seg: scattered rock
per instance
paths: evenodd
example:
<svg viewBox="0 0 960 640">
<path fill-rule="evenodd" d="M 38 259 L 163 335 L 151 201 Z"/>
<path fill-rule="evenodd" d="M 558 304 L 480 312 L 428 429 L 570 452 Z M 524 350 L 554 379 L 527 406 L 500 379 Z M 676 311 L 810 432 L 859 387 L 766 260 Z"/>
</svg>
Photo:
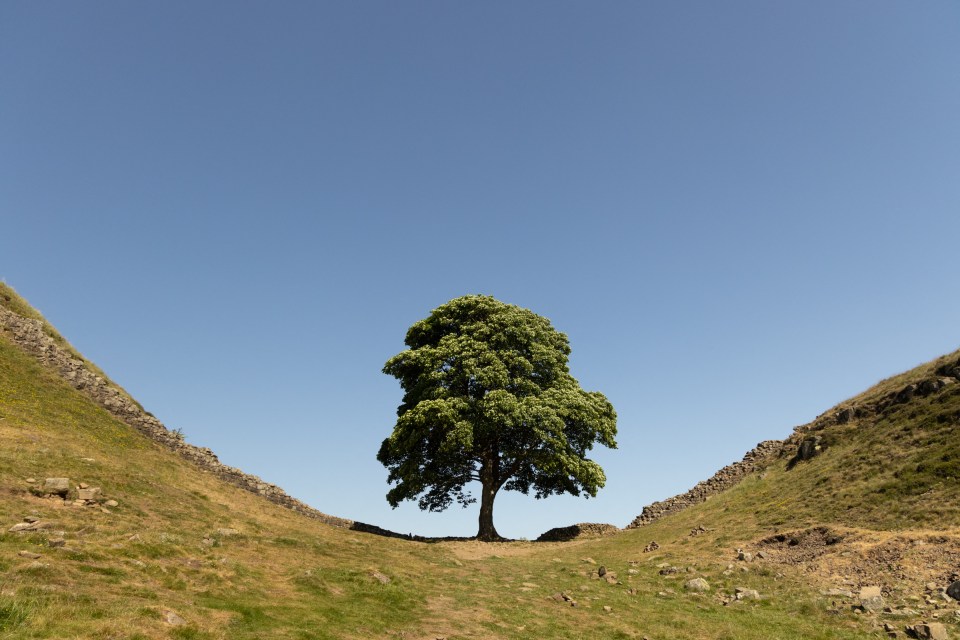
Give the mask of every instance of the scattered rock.
<svg viewBox="0 0 960 640">
<path fill-rule="evenodd" d="M 836 418 L 837 424 L 845 424 L 851 421 L 855 416 L 855 411 L 853 407 L 848 407 L 843 409 L 837 413 Z"/>
<path fill-rule="evenodd" d="M 698 525 L 698 526 L 690 531 L 689 536 L 691 537 L 695 537 L 699 535 L 708 531 L 708 529 L 702 525 Z"/>
<path fill-rule="evenodd" d="M 168 624 L 174 626 L 181 626 L 187 624 L 186 620 L 175 612 L 168 610 L 163 610 L 163 620 Z"/>
<path fill-rule="evenodd" d="M 803 439 L 800 444 L 796 455 L 793 460 L 794 462 L 810 460 L 822 452 L 822 438 L 819 436 L 808 436 Z"/>
<path fill-rule="evenodd" d="M 86 487 L 81 484 L 77 491 L 78 500 L 81 500 L 90 502 L 94 502 L 98 501 L 102 490 L 98 487 Z"/>
<path fill-rule="evenodd" d="M 676 574 L 680 572 L 679 568 L 673 566 L 667 565 L 659 570 L 659 575 L 665 576 L 672 575 Z"/>
<path fill-rule="evenodd" d="M 65 539 L 61 537 L 56 537 L 47 539 L 47 545 L 52 548 L 57 548 L 64 547 L 66 543 Z"/>
<path fill-rule="evenodd" d="M 660 549 L 660 545 L 655 541 L 652 541 L 644 547 L 643 552 L 646 553 L 652 552 Z"/>
<path fill-rule="evenodd" d="M 46 495 L 57 495 L 61 497 L 66 498 L 70 490 L 70 483 L 69 478 L 46 478 L 42 490 Z"/>
<path fill-rule="evenodd" d="M 946 589 L 946 594 L 953 599 L 960 601 L 960 580 L 958 580 L 949 585 Z"/>
<path fill-rule="evenodd" d="M 865 586 L 860 589 L 859 596 L 860 605 L 864 611 L 878 611 L 882 609 L 884 605 L 882 594 L 881 587 L 877 586 Z"/>
<path fill-rule="evenodd" d="M 761 597 L 758 591 L 753 589 L 739 588 L 739 587 L 735 589 L 735 600 L 760 600 Z"/>
<path fill-rule="evenodd" d="M 105 500 L 104 505 L 107 507 L 114 508 L 119 506 L 119 502 L 115 500 L 111 499 L 106 501 Z"/>
<path fill-rule="evenodd" d="M 23 550 L 18 553 L 18 556 L 26 558 L 35 560 L 41 558 L 41 554 L 29 551 Z"/>
<path fill-rule="evenodd" d="M 29 523 L 34 523 L 39 521 L 39 518 L 35 516 L 30 515 L 25 517 L 24 516 L 23 521 Z"/>
<path fill-rule="evenodd" d="M 920 623 L 922 624 L 910 625 L 905 628 L 906 633 L 909 637 L 921 640 L 950 640 L 945 626 L 941 623 Z"/>
<path fill-rule="evenodd" d="M 18 532 L 29 531 L 37 529 L 40 523 L 38 522 L 21 522 L 14 525 L 8 529 L 8 532 L 14 533 Z"/>
<path fill-rule="evenodd" d="M 740 549 L 737 549 L 737 559 L 740 561 L 749 562 L 753 561 L 753 556 L 750 552 L 746 552 Z"/>
<path fill-rule="evenodd" d="M 710 590 L 710 586 L 705 579 L 701 578 L 695 578 L 688 581 L 684 584 L 686 590 L 697 592 L 704 592 Z"/>
</svg>

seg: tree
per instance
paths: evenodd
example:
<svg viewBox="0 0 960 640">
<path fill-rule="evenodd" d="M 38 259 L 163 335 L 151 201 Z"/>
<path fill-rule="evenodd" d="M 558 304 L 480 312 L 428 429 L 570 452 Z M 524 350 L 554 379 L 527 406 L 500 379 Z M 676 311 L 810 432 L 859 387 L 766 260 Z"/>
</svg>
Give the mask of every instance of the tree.
<svg viewBox="0 0 960 640">
<path fill-rule="evenodd" d="M 616 449 L 616 414 L 610 402 L 599 392 L 585 392 L 570 374 L 567 363 L 570 350 L 567 336 L 553 328 L 549 320 L 521 307 L 504 303 L 490 296 L 472 295 L 453 299 L 410 327 L 404 343 L 410 348 L 389 359 L 382 371 L 399 379 L 405 393 L 392 434 L 382 442 L 377 458 L 389 471 L 387 501 L 395 508 L 404 500 L 418 499 L 421 510 L 443 511 L 455 500 L 465 507 L 475 501 L 466 486 L 475 480 L 481 483 L 478 540 L 500 539 L 493 523 L 493 504 L 499 489 L 529 493 L 532 488 L 537 499 L 564 493 L 593 496 L 606 483 L 601 466 L 585 457 L 595 442 Z"/>
</svg>

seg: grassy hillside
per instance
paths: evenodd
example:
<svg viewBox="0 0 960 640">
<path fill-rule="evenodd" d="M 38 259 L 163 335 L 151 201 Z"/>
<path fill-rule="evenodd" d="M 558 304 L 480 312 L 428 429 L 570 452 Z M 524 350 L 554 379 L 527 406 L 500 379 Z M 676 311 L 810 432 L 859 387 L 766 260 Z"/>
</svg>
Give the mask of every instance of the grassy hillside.
<svg viewBox="0 0 960 640">
<path fill-rule="evenodd" d="M 411 542 L 335 528 L 297 514 L 215 478 L 127 426 L 24 353 L 0 331 L 0 638 L 294 638 L 724 638 L 875 638 L 883 613 L 854 613 L 849 603 L 819 594 L 827 586 L 854 588 L 878 578 L 872 573 L 835 573 L 900 537 L 928 539 L 931 532 L 893 533 L 871 529 L 956 526 L 956 483 L 945 480 L 957 434 L 936 417 L 956 402 L 956 393 L 926 397 L 932 409 L 917 409 L 917 419 L 891 415 L 870 428 L 883 430 L 875 445 L 864 442 L 855 422 L 822 430 L 836 440 L 819 456 L 787 470 L 787 459 L 711 500 L 645 527 L 598 539 L 556 543 Z M 829 521 L 845 540 L 803 565 L 768 536 Z M 940 560 L 932 559 L 915 571 L 911 547 L 903 554 L 904 592 L 887 594 L 891 603 L 911 596 Z M 37 495 L 46 477 L 70 477 L 71 492 L 67 500 Z M 891 473 L 871 468 L 871 460 L 888 455 L 895 442 L 911 443 Z M 80 483 L 103 489 L 99 504 L 74 504 Z M 950 561 L 951 533 L 937 532 L 945 541 L 916 546 L 918 555 L 937 548 Z M 737 563 L 735 548 L 766 549 L 767 559 Z M 712 589 L 704 594 L 688 592 L 683 584 L 694 577 L 705 577 Z M 732 598 L 736 588 L 756 589 L 763 599 L 738 601 Z M 924 451 L 935 451 L 946 463 L 923 466 Z M 29 531 L 8 531 L 26 519 L 37 519 Z M 616 575 L 610 582 L 597 576 L 600 565 Z M 938 610 L 918 609 L 914 622 Z M 941 514 L 918 517 L 937 504 Z M 820 549 L 803 541 L 790 549 Z M 640 505 L 624 505 L 625 518 Z M 643 552 L 652 539 L 661 549 Z M 691 537 L 698 524 L 707 530 Z"/>
</svg>

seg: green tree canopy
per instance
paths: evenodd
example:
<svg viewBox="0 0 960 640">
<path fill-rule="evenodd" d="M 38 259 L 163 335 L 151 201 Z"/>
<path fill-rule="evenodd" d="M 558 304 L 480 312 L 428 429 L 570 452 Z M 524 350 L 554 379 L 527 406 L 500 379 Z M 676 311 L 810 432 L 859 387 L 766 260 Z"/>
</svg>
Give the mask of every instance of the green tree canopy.
<svg viewBox="0 0 960 640">
<path fill-rule="evenodd" d="M 585 456 L 596 442 L 615 449 L 616 413 L 602 393 L 584 391 L 570 374 L 567 363 L 570 350 L 567 336 L 553 328 L 549 320 L 521 307 L 504 303 L 490 296 L 472 295 L 453 299 L 410 327 L 404 343 L 409 347 L 389 360 L 382 371 L 398 378 L 405 393 L 392 434 L 384 440 L 376 458 L 389 469 L 387 501 L 395 508 L 401 501 L 418 499 L 421 510 L 442 511 L 455 501 L 465 506 L 475 502 L 466 485 L 477 480 L 482 485 L 478 539 L 491 540 L 500 538 L 493 524 L 493 503 L 499 489 L 528 493 L 533 489 L 537 498 L 564 493 L 594 496 L 606 481 L 602 467 Z"/>
</svg>

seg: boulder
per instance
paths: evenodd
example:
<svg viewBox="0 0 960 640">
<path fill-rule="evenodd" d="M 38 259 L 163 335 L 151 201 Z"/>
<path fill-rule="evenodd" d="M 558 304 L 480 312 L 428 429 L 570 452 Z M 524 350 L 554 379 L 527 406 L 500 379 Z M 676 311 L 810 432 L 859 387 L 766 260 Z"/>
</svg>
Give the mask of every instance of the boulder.
<svg viewBox="0 0 960 640">
<path fill-rule="evenodd" d="M 867 611 L 878 611 L 882 609 L 884 605 L 884 601 L 882 595 L 881 587 L 877 586 L 866 586 L 861 588 L 859 594 L 860 606 Z"/>
<path fill-rule="evenodd" d="M 845 424 L 851 421 L 855 416 L 855 411 L 852 407 L 848 407 L 843 409 L 838 412 L 836 416 L 836 420 L 838 424 Z"/>
<path fill-rule="evenodd" d="M 91 501 L 96 501 L 100 498 L 101 490 L 99 487 L 88 487 L 84 488 L 78 488 L 78 500 Z"/>
<path fill-rule="evenodd" d="M 946 594 L 950 597 L 955 600 L 960 600 L 960 581 L 955 581 L 946 588 Z"/>
<path fill-rule="evenodd" d="M 42 490 L 46 495 L 57 495 L 64 498 L 67 496 L 70 490 L 70 483 L 69 478 L 46 478 Z"/>
<path fill-rule="evenodd" d="M 709 591 L 711 587 L 705 579 L 701 578 L 694 578 L 694 579 L 687 581 L 684 586 L 688 591 L 699 592 L 704 592 Z"/>
<path fill-rule="evenodd" d="M 186 620 L 182 617 L 173 611 L 165 610 L 163 613 L 163 618 L 166 623 L 173 626 L 181 626 L 186 624 Z"/>
<path fill-rule="evenodd" d="M 818 436 L 810 436 L 802 440 L 799 446 L 795 459 L 798 461 L 810 460 L 821 452 L 822 448 L 821 443 L 821 438 Z"/>
<path fill-rule="evenodd" d="M 922 623 L 914 625 L 907 626 L 905 630 L 908 636 L 920 640 L 949 640 L 949 636 L 945 627 L 942 623 Z"/>
</svg>

